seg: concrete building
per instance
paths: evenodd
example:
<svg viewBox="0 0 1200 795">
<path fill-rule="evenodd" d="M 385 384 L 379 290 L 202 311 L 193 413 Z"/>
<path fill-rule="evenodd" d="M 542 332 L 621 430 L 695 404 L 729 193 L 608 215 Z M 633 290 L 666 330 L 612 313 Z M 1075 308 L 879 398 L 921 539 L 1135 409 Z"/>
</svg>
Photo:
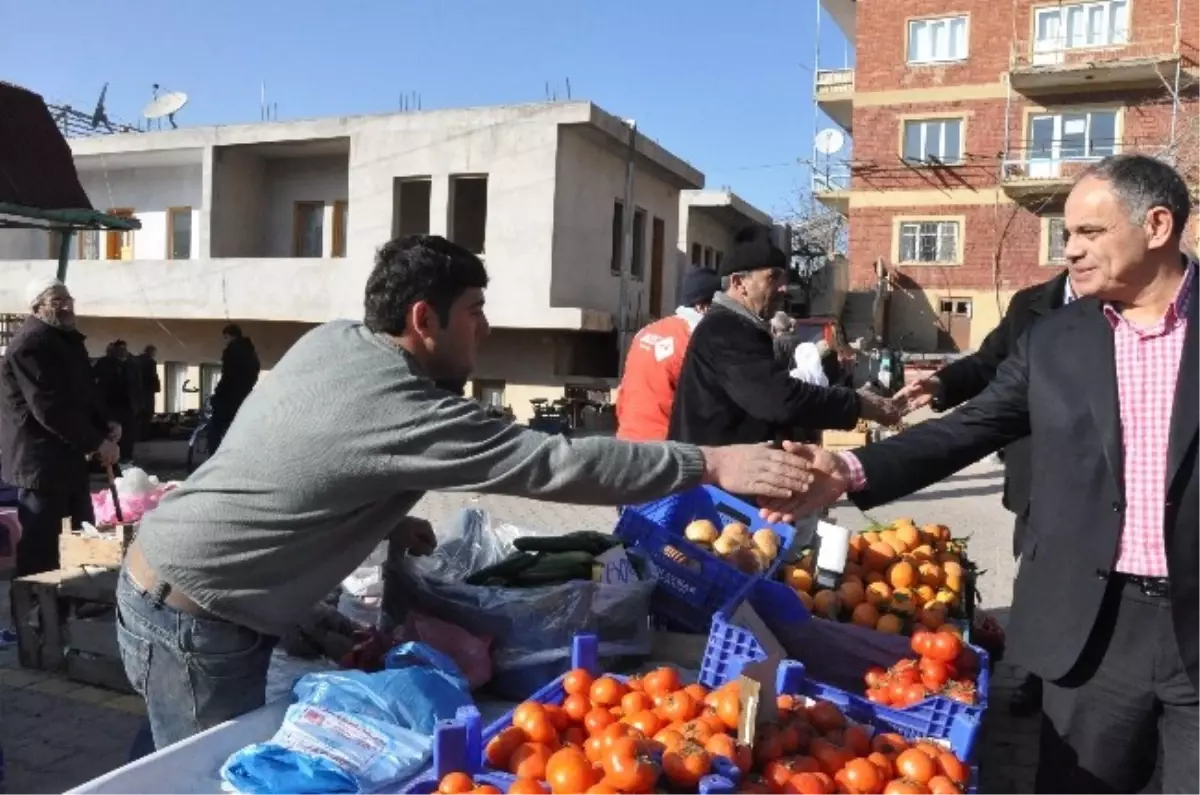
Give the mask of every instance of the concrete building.
<svg viewBox="0 0 1200 795">
<path fill-rule="evenodd" d="M 849 217 L 851 289 L 865 290 L 875 282 L 874 265 L 881 257 L 899 287 L 890 300 L 887 338 L 915 350 L 973 350 L 996 324 L 1014 290 L 1049 279 L 1063 267 L 1062 205 L 1073 178 L 1086 165 L 1115 152 L 1140 151 L 1170 158 L 1193 186 L 1197 183 L 1198 117 L 1196 74 L 1200 5 L 1176 0 L 995 1 L 991 0 L 820 0 L 820 6 L 854 46 L 854 68 L 817 69 L 814 89 L 817 105 L 852 137 L 852 156 L 813 178 L 817 198 Z"/>
<path fill-rule="evenodd" d="M 102 135 L 70 141 L 81 181 L 95 208 L 139 218 L 143 228 L 131 233 L 85 233 L 76 238 L 68 279 L 94 356 L 118 336 L 136 351 L 150 342 L 158 346 L 164 385 L 159 410 L 194 409 L 219 379 L 222 325 L 235 320 L 256 343 L 266 372 L 305 330 L 328 319 L 361 317 L 363 287 L 377 246 L 398 233 L 443 233 L 481 255 L 489 268 L 488 313 L 493 329 L 470 389 L 479 399 L 511 405 L 520 420 L 529 418 L 531 397 L 558 398 L 571 388 L 605 392 L 615 385 L 618 360 L 615 329 L 629 128 L 620 120 L 588 102 L 564 102 Z M 675 307 L 677 241 L 690 239 L 681 231 L 680 193 L 703 186 L 703 174 L 640 134 L 635 149 L 631 322 L 640 324 Z M 0 234 L 0 313 L 23 314 L 23 287 L 32 275 L 53 274 L 58 244 L 44 231 L 20 230 Z M 185 379 L 200 392 L 184 392 Z"/>
</svg>

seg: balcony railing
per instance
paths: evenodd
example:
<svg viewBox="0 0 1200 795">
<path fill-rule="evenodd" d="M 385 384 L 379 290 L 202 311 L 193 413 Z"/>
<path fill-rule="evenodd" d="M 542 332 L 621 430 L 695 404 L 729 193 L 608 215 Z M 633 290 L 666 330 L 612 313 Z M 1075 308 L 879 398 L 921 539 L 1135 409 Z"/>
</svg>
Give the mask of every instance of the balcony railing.
<svg viewBox="0 0 1200 795">
<path fill-rule="evenodd" d="M 835 98 L 852 93 L 855 87 L 855 69 L 818 70 L 816 74 L 816 94 L 818 99 Z"/>
<path fill-rule="evenodd" d="M 1135 25 L 1132 29 L 1126 28 L 1111 29 L 1096 39 L 1067 33 L 1057 37 L 1024 39 L 1014 41 L 1010 61 L 1013 72 L 1066 70 L 1094 67 L 1120 68 L 1122 64 L 1132 65 L 1147 62 L 1164 62 L 1180 56 L 1179 29 L 1174 25 Z"/>
<path fill-rule="evenodd" d="M 811 189 L 814 194 L 821 194 L 848 191 L 851 185 L 851 170 L 849 164 L 838 163 L 815 169 L 812 174 L 811 183 Z"/>
</svg>

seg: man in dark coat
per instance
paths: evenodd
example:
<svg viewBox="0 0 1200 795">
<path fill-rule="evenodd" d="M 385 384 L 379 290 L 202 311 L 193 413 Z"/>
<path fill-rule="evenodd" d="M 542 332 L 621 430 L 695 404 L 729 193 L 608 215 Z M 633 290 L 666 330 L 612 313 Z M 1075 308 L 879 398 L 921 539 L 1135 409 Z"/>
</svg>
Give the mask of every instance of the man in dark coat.
<svg viewBox="0 0 1200 795">
<path fill-rule="evenodd" d="M 957 360 L 933 375 L 909 385 L 902 392 L 911 411 L 929 403 L 937 413 L 950 410 L 980 394 L 994 378 L 1001 363 L 1014 351 L 1021 336 L 1038 318 L 1070 302 L 1075 297 L 1065 270 L 1049 281 L 1023 289 L 1014 294 L 1000 323 L 985 339 L 975 353 Z M 1032 465 L 1030 439 L 1026 437 L 1011 444 L 1003 451 L 1005 470 L 1003 505 L 1014 514 L 1013 555 L 1019 558 L 1027 522 Z M 1040 708 L 1042 687 L 1040 679 L 1030 673 L 1014 694 L 1009 706 L 1015 714 L 1032 714 Z"/>
<path fill-rule="evenodd" d="M 790 439 L 796 428 L 853 429 L 860 418 L 891 423 L 900 420 L 900 403 L 844 388 L 812 386 L 789 376 L 790 367 L 777 358 L 768 320 L 783 297 L 787 282 L 787 256 L 770 242 L 766 229 L 751 227 L 738 233 L 731 253 L 723 259 L 719 271 L 723 290 L 714 296 L 712 307 L 694 331 L 680 375 L 668 435 L 669 440 L 705 445 L 772 442 Z"/>
<path fill-rule="evenodd" d="M 135 371 L 137 375 L 138 397 L 136 404 L 138 416 L 139 438 L 148 440 L 151 420 L 155 412 L 155 405 L 156 397 L 161 391 L 161 380 L 158 373 L 157 350 L 154 345 L 147 345 L 144 349 L 142 354 L 134 357 Z"/>
<path fill-rule="evenodd" d="M 17 548 L 16 575 L 21 576 L 59 569 L 59 537 L 63 518 L 70 516 L 75 527 L 94 520 L 90 497 L 87 458 L 96 453 L 104 463 L 116 463 L 120 448 L 107 436 L 117 436 L 117 429 L 109 427 L 96 395 L 83 335 L 75 329 L 74 302 L 66 287 L 56 280 L 35 280 L 26 292 L 31 313 L 13 338 L 0 365 L 0 463 L 5 481 L 18 488 L 18 516 L 23 532 Z"/>
<path fill-rule="evenodd" d="M 94 379 L 107 419 L 120 425 L 122 429 L 120 445 L 121 460 L 127 463 L 132 461 L 134 449 L 138 436 L 136 407 L 140 396 L 140 371 L 131 360 L 126 342 L 119 339 L 107 346 L 105 356 L 98 360 L 93 368 Z"/>
<path fill-rule="evenodd" d="M 256 385 L 260 371 L 260 362 L 252 342 L 236 324 L 229 324 L 223 330 L 226 346 L 222 354 L 222 368 L 220 380 L 211 397 L 212 413 L 209 429 L 209 439 L 210 455 L 215 454 L 242 404 Z"/>
</svg>

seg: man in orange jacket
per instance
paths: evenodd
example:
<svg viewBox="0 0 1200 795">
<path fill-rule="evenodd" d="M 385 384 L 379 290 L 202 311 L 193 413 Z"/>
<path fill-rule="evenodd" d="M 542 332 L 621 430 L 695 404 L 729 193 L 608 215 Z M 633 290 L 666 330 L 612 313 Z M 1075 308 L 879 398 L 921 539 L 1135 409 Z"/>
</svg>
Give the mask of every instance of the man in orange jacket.
<svg viewBox="0 0 1200 795">
<path fill-rule="evenodd" d="M 633 441 L 666 441 L 670 416 L 678 378 L 692 331 L 708 309 L 714 295 L 720 288 L 720 279 L 714 272 L 692 266 L 688 269 L 683 280 L 680 305 L 674 314 L 649 324 L 637 333 L 628 352 L 616 403 L 618 438 Z"/>
</svg>

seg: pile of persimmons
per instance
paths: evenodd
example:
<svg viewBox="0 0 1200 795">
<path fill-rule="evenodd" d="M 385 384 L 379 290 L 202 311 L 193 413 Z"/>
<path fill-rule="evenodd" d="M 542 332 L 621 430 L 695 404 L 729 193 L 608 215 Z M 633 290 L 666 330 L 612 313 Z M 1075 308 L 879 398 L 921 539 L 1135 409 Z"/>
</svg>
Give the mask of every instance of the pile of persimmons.
<svg viewBox="0 0 1200 795">
<path fill-rule="evenodd" d="M 978 700 L 975 678 L 978 673 L 979 660 L 973 649 L 953 631 L 929 631 L 922 628 L 913 633 L 910 644 L 917 658 L 900 660 L 888 669 L 876 666 L 867 671 L 864 678 L 867 698 L 875 703 L 902 708 L 919 702 L 933 695 L 942 695 L 968 705 L 975 705 Z"/>
<path fill-rule="evenodd" d="M 564 676 L 562 704 L 522 703 L 513 712 L 512 723 L 489 741 L 484 751 L 486 767 L 516 776 L 508 793 L 697 793 L 702 777 L 724 771 L 742 793 L 963 793 L 969 778 L 969 767 L 944 747 L 932 741 L 911 742 L 896 733 L 874 733 L 849 721 L 832 703 L 785 695 L 778 696 L 776 717 L 756 729 L 752 747 L 736 740 L 742 704 L 737 681 L 711 691 L 697 684 L 683 685 L 676 670 L 665 667 L 625 681 L 611 676 L 594 677 L 581 668 Z M 442 778 L 438 792 L 444 794 L 493 792 L 495 788 L 477 785 L 468 774 L 452 773 Z"/>
</svg>

